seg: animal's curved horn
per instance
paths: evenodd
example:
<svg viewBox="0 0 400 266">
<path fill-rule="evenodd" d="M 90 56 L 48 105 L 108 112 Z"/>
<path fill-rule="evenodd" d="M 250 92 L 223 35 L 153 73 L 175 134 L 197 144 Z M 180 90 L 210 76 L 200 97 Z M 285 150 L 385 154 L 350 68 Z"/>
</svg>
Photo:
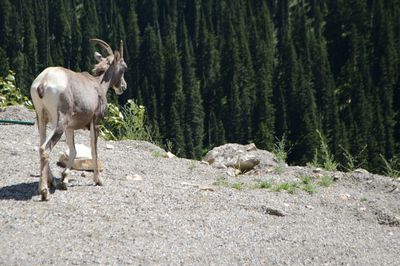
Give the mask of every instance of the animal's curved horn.
<svg viewBox="0 0 400 266">
<path fill-rule="evenodd" d="M 122 59 L 123 57 L 123 42 L 124 41 L 120 40 L 120 53 Z"/>
<path fill-rule="evenodd" d="M 89 40 L 91 41 L 98 44 L 104 48 L 108 53 L 110 55 L 114 55 L 114 54 L 110 46 L 104 41 L 99 39 L 94 38 Z"/>
</svg>

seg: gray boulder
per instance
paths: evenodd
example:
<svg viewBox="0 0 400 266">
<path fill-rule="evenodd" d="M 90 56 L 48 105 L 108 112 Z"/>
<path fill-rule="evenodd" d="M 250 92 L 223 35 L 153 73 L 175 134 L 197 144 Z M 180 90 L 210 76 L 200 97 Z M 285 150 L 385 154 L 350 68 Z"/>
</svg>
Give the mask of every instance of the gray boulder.
<svg viewBox="0 0 400 266">
<path fill-rule="evenodd" d="M 275 155 L 267 151 L 257 149 L 254 143 L 246 145 L 236 144 L 229 143 L 218 147 L 213 149 L 207 153 L 203 160 L 207 162 L 214 167 L 219 168 L 225 168 L 229 167 L 237 169 L 242 172 L 246 172 L 252 170 L 257 166 L 262 167 L 274 167 L 278 165 L 278 161 Z"/>
</svg>

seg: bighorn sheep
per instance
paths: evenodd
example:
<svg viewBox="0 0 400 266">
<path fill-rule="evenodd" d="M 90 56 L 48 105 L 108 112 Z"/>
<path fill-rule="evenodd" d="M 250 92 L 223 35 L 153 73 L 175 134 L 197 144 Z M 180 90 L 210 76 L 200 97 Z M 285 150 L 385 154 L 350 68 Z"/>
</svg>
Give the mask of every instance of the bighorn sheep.
<svg viewBox="0 0 400 266">
<path fill-rule="evenodd" d="M 98 44 L 107 51 L 108 56 L 104 58 L 100 53 L 95 52 L 95 57 L 98 63 L 93 70 L 94 76 L 86 72 L 78 73 L 62 67 L 48 67 L 33 81 L 30 92 L 37 116 L 37 121 L 40 138 L 40 178 L 38 191 L 42 200 L 48 200 L 49 192 L 49 186 L 56 187 L 56 183 L 49 168 L 49 154 L 65 131 L 66 137 L 66 142 L 69 148 L 69 159 L 62 175 L 60 185 L 61 189 L 67 189 L 68 175 L 76 155 L 74 140 L 74 130 L 81 129 L 89 129 L 93 164 L 94 168 L 94 181 L 96 185 L 102 185 L 103 181 L 99 175 L 97 159 L 97 142 L 99 131 L 99 122 L 104 116 L 107 106 L 107 100 L 106 96 L 108 89 L 112 87 L 117 95 L 122 95 L 127 85 L 124 79 L 124 72 L 128 68 L 123 58 L 123 46 L 121 40 L 120 51 L 113 52 L 110 46 L 104 41 L 97 39 L 90 39 L 94 43 Z M 52 127 L 50 134 L 46 139 L 46 127 L 49 122 Z"/>
</svg>

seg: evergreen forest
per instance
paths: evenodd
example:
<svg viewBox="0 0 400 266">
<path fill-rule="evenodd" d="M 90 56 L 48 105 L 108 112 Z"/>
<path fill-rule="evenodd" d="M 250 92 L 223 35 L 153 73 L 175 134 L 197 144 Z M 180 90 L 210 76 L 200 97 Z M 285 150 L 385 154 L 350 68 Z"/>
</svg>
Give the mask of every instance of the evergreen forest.
<svg viewBox="0 0 400 266">
<path fill-rule="evenodd" d="M 59 65 L 78 71 L 90 71 L 95 63 L 94 51 L 100 49 L 89 42 L 90 37 L 103 39 L 113 47 L 118 47 L 121 39 L 124 43 L 124 56 L 129 68 L 125 74 L 129 88 L 119 100 L 121 106 L 131 98 L 145 107 L 149 126 L 154 139 L 160 143 L 169 143 L 173 151 L 182 157 L 199 158 L 210 148 L 227 142 L 246 143 L 253 142 L 260 148 L 272 150 L 279 140 L 285 140 L 289 163 L 305 164 L 315 159 L 324 141 L 332 155 L 342 166 L 349 157 L 359 166 L 379 173 L 383 168 L 382 157 L 392 161 L 400 155 L 400 0 L 109 0 L 0 0 L 0 76 L 6 76 L 9 70 L 15 71 L 18 87 L 28 96 L 31 82 L 45 67 Z"/>
</svg>

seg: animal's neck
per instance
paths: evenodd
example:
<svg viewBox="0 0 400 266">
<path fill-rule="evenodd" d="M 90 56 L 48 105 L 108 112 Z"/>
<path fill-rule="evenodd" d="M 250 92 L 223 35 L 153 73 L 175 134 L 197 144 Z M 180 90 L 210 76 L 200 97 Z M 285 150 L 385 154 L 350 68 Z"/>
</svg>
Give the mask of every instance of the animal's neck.
<svg viewBox="0 0 400 266">
<path fill-rule="evenodd" d="M 99 86 L 98 89 L 99 96 L 104 97 L 106 97 L 108 90 L 111 85 L 111 80 L 106 81 L 104 78 L 105 73 L 103 73 L 103 74 L 97 77 Z"/>
<path fill-rule="evenodd" d="M 99 85 L 99 95 L 105 97 L 109 88 L 110 88 L 112 80 L 113 72 L 113 66 L 110 66 L 105 72 L 98 77 Z"/>
</svg>

